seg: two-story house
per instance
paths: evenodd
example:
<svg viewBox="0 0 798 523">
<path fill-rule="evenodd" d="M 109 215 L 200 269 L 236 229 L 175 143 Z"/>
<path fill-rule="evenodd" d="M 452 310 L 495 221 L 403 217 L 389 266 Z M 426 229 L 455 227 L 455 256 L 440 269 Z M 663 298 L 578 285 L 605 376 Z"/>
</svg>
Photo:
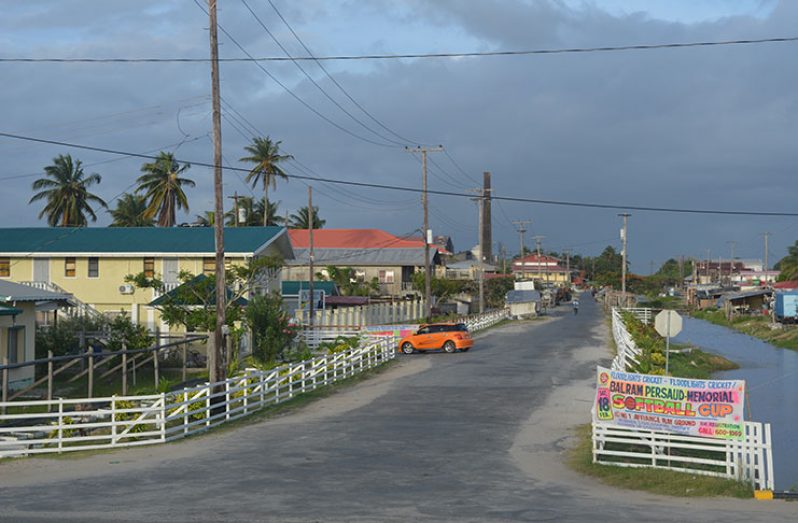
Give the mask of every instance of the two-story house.
<svg viewBox="0 0 798 523">
<path fill-rule="evenodd" d="M 379 283 L 379 294 L 387 296 L 399 296 L 413 292 L 412 279 L 413 273 L 424 270 L 425 257 L 423 240 L 402 238 L 378 229 L 314 229 L 314 272 L 324 273 L 327 266 L 354 268 L 356 278 L 360 281 L 369 282 L 376 278 Z M 287 261 L 283 277 L 287 280 L 308 280 L 310 239 L 308 229 L 291 229 L 289 233 L 295 254 L 295 259 Z M 437 265 L 441 262 L 435 245 L 430 248 L 430 259 L 432 266 Z"/>
<path fill-rule="evenodd" d="M 209 227 L 135 228 L 14 228 L 0 229 L 0 279 L 15 281 L 45 290 L 72 294 L 84 312 L 95 314 L 110 314 L 127 313 L 133 321 L 153 329 L 161 325 L 157 311 L 147 304 L 159 296 L 151 289 L 138 289 L 124 281 L 127 275 L 142 273 L 160 278 L 167 284 L 167 291 L 177 286 L 179 272 L 186 271 L 196 274 L 213 274 L 215 259 L 214 229 Z M 245 263 L 251 258 L 274 255 L 290 261 L 294 254 L 285 228 L 278 227 L 243 227 L 224 229 L 225 264 Z M 280 270 L 271 274 L 263 284 L 266 291 L 280 291 Z"/>
<path fill-rule="evenodd" d="M 561 264 L 561 260 L 552 256 L 544 255 L 531 254 L 524 257 L 517 259 L 512 262 L 512 272 L 518 280 L 534 280 L 539 282 L 559 285 L 562 284 L 570 284 L 571 278 L 568 269 Z"/>
</svg>

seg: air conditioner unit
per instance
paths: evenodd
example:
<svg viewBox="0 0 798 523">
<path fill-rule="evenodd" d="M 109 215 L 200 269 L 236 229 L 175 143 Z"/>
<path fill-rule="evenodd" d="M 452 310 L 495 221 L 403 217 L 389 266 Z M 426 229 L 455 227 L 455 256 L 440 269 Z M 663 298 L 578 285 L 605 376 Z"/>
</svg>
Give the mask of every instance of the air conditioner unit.
<svg viewBox="0 0 798 523">
<path fill-rule="evenodd" d="M 134 286 L 130 284 L 119 285 L 119 292 L 122 294 L 133 294 L 134 292 Z"/>
</svg>

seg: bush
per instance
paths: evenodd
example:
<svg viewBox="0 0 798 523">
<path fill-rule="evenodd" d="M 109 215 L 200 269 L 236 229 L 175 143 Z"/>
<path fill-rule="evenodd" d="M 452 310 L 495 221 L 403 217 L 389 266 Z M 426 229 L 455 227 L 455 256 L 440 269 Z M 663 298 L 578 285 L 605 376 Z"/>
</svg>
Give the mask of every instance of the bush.
<svg viewBox="0 0 798 523">
<path fill-rule="evenodd" d="M 253 333 L 253 354 L 255 358 L 263 363 L 269 363 L 284 359 L 284 353 L 289 347 L 296 334 L 296 329 L 290 325 L 288 316 L 282 309 L 282 299 L 276 295 L 253 296 L 247 306 L 245 313 L 247 322 Z"/>
</svg>

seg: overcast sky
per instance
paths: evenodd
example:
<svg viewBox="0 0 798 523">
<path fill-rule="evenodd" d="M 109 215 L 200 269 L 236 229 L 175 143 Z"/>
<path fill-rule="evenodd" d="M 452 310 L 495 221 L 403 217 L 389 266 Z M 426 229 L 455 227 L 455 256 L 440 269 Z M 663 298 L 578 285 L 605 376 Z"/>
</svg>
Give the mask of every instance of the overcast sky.
<svg viewBox="0 0 798 523">
<path fill-rule="evenodd" d="M 430 188 L 461 193 L 476 186 L 483 170 L 492 171 L 495 195 L 609 204 L 708 209 L 796 212 L 797 42 L 754 45 L 606 53 L 425 60 L 325 62 L 327 69 L 352 98 L 390 130 L 408 140 L 444 145 L 468 178 L 442 153 L 431 153 Z M 642 44 L 796 36 L 798 2 L 767 0 L 555 0 L 307 0 L 300 2 L 272 1 L 315 55 L 504 50 Z M 185 161 L 212 162 L 209 64 L 4 64 L 0 64 L 0 131 L 137 152 L 171 150 Z M 330 125 L 296 100 L 253 63 L 223 63 L 221 77 L 227 119 L 223 121 L 224 157 L 238 167 L 244 143 L 256 132 L 270 135 L 303 164 L 288 164 L 287 172 L 301 174 L 306 167 L 323 177 L 419 187 L 421 163 L 400 146 L 386 142 L 334 106 L 292 63 L 261 64 L 311 107 L 351 133 L 385 145 L 373 145 Z M 0 2 L 0 57 L 208 57 L 207 15 L 191 0 L 91 0 Z M 782 257 L 798 236 L 798 219 L 634 212 L 630 220 L 629 253 L 633 271 L 645 274 L 671 256 L 729 256 L 732 240 L 738 257 L 763 258 L 763 231 L 771 232 L 770 264 Z M 143 161 L 60 147 L 0 139 L 0 181 L 3 185 L 0 215 L 5 226 L 43 226 L 40 203 L 29 205 L 31 184 L 58 153 L 70 153 L 104 178 L 95 191 L 109 202 L 132 186 Z M 533 220 L 525 239 L 542 234 L 544 247 L 596 255 L 608 244 L 619 246 L 620 211 L 497 201 L 493 207 L 494 239 L 515 254 L 520 244 L 511 220 Z M 314 183 L 314 198 L 328 227 L 378 227 L 403 236 L 422 226 L 419 198 L 416 194 Z M 431 196 L 432 232 L 451 235 L 458 251 L 476 244 L 477 208 L 466 198 Z M 281 52 L 240 0 L 220 0 L 219 24 L 255 56 L 281 56 Z M 366 127 L 401 142 L 363 113 L 310 61 L 301 65 L 326 92 Z M 181 222 L 212 208 L 212 172 L 196 165 L 188 171 L 198 186 L 188 191 L 191 209 Z M 246 1 L 293 56 L 305 53 L 266 0 Z M 281 213 L 306 204 L 307 186 L 299 179 L 277 185 Z M 253 195 L 240 173 L 225 173 L 225 194 Z M 244 56 L 226 35 L 220 33 L 221 57 Z M 105 212 L 96 225 L 111 222 Z"/>
</svg>

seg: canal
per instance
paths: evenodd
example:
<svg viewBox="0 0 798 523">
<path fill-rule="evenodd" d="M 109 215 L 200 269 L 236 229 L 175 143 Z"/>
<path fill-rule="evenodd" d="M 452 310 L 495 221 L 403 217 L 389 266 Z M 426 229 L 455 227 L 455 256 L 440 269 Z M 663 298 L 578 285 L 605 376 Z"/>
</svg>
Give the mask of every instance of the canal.
<svg viewBox="0 0 798 523">
<path fill-rule="evenodd" d="M 673 340 L 679 343 L 686 343 L 725 357 L 740 365 L 739 369 L 715 373 L 714 378 L 746 379 L 746 389 L 749 399 L 750 417 L 746 411 L 747 420 L 770 423 L 772 431 L 775 481 L 777 491 L 798 488 L 798 454 L 795 437 L 798 432 L 798 411 L 795 404 L 798 399 L 798 352 L 779 348 L 745 334 L 701 320 L 685 318 L 683 331 Z"/>
</svg>

